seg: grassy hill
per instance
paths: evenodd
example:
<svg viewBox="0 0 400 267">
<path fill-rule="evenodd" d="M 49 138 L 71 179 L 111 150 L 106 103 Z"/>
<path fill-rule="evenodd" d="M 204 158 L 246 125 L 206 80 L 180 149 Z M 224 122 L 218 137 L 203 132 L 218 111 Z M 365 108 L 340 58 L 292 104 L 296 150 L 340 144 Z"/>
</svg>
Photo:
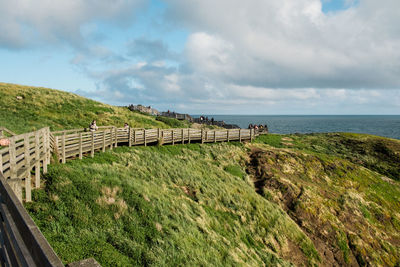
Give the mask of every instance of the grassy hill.
<svg viewBox="0 0 400 267">
<path fill-rule="evenodd" d="M 61 130 L 87 127 L 93 119 L 97 119 L 97 125 L 108 125 L 123 126 L 126 121 L 131 127 L 150 128 L 188 127 L 187 123 L 172 119 L 161 121 L 156 120 L 155 117 L 134 112 L 129 111 L 127 108 L 108 105 L 79 96 L 71 93 L 45 88 L 18 85 L 12 84 L 0 83 L 0 126 L 3 126 L 17 133 L 22 133 L 48 126 L 53 130 Z"/>
<path fill-rule="evenodd" d="M 293 265 L 349 266 L 366 265 L 397 266 L 400 262 L 400 183 L 376 171 L 377 167 L 367 168 L 346 158 L 345 154 L 357 155 L 359 146 L 346 146 L 345 150 L 316 151 L 306 145 L 310 139 L 330 140 L 331 134 L 313 135 L 272 135 L 259 137 L 255 143 L 242 145 L 237 143 L 120 148 L 79 161 L 51 165 L 45 188 L 34 192 L 34 202 L 27 205 L 28 210 L 52 245 L 65 262 L 69 262 L 93 256 L 104 266 L 150 265 L 154 266 L 203 265 L 288 266 Z M 351 135 L 367 146 L 378 140 L 389 147 L 390 152 L 399 156 L 398 141 L 370 136 Z M 335 134 L 336 141 L 348 139 L 348 134 Z M 377 153 L 367 150 L 366 156 Z M 386 165 L 379 161 L 379 165 L 390 166 L 390 160 Z"/>
<path fill-rule="evenodd" d="M 328 134 L 288 135 L 268 135 L 258 137 L 255 142 L 246 144 L 232 143 L 142 147 L 119 147 L 105 153 L 96 153 L 95 157 L 70 161 L 66 164 L 52 163 L 40 189 L 33 190 L 33 202 L 24 205 L 59 256 L 66 263 L 93 257 L 104 266 L 184 266 L 230 266 L 400 266 L 400 141 L 376 136 L 341 133 Z M 84 127 L 93 119 L 97 119 L 99 125 L 121 125 L 127 121 L 134 127 L 182 127 L 181 122 L 168 119 L 157 121 L 154 117 L 131 112 L 124 108 L 110 106 L 72 94 L 50 89 L 4 84 L 0 84 L 0 125 L 20 133 L 49 125 L 53 130 Z"/>
</svg>

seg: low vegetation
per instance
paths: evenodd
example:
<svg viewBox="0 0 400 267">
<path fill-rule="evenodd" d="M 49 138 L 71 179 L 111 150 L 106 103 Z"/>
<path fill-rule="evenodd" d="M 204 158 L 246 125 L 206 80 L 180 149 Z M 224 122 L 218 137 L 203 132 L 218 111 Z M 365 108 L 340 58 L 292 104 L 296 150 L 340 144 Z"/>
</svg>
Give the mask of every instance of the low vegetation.
<svg viewBox="0 0 400 267">
<path fill-rule="evenodd" d="M 310 264 L 317 263 L 319 258 L 310 240 L 281 208 L 255 193 L 252 183 L 245 174 L 246 150 L 242 145 L 227 144 L 205 145 L 192 144 L 178 146 L 121 148 L 78 161 L 71 161 L 64 165 L 58 164 L 51 165 L 44 189 L 34 192 L 34 201 L 25 206 L 57 253 L 66 263 L 93 256 L 104 266 L 156 265 L 161 266 L 235 265 L 240 264 L 251 266 L 266 264 L 275 265 L 291 265 L 293 248 Z"/>
<path fill-rule="evenodd" d="M 288 135 L 271 135 L 258 138 L 258 144 L 251 146 L 249 172 L 254 181 L 260 195 L 271 201 L 280 205 L 298 224 L 311 239 L 322 258 L 323 265 L 349 265 L 398 266 L 400 262 L 400 185 L 399 181 L 400 151 L 400 141 L 374 136 L 336 133 L 338 134 Z"/>
</svg>

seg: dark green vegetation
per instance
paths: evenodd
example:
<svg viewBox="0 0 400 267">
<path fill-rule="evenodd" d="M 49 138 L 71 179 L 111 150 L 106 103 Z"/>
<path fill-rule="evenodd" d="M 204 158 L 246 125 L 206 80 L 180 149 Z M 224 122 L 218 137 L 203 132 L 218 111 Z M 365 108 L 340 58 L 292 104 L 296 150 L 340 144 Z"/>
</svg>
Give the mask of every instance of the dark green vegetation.
<svg viewBox="0 0 400 267">
<path fill-rule="evenodd" d="M 130 111 L 126 108 L 107 105 L 70 93 L 51 89 L 0 83 L 0 125 L 9 129 L 17 133 L 22 133 L 50 126 L 51 130 L 61 130 L 87 127 L 93 119 L 97 119 L 97 125 L 112 125 L 122 127 L 126 121 L 131 127 L 144 128 L 154 128 L 187 127 L 187 123 L 173 119 L 163 122 L 156 120 L 155 117 Z"/>
<path fill-rule="evenodd" d="M 264 142 L 278 148 L 287 147 L 311 153 L 323 154 L 340 158 L 345 159 L 355 164 L 358 164 L 396 180 L 400 181 L 400 144 L 399 140 L 364 134 L 342 133 L 329 133 L 327 134 L 287 135 L 286 137 L 279 135 L 269 135 L 261 137 L 256 141 L 262 143 Z M 288 137 L 291 141 L 287 141 Z"/>
<path fill-rule="evenodd" d="M 400 185 L 398 181 L 400 176 L 400 141 L 367 135 L 336 133 L 332 134 L 291 135 L 282 136 L 278 135 L 264 136 L 257 139 L 259 144 L 252 147 L 250 173 L 260 187 L 259 192 L 267 199 L 279 204 L 298 224 L 312 240 L 320 255 L 324 255 L 322 265 L 352 265 L 356 263 L 362 266 L 366 264 L 386 266 L 398 266 L 400 262 Z"/>
<path fill-rule="evenodd" d="M 142 147 L 121 147 L 105 153 L 96 153 L 95 158 L 71 161 L 64 165 L 52 162 L 41 189 L 33 191 L 34 202 L 25 204 L 27 209 L 59 256 L 67 263 L 94 256 L 103 266 L 160 265 L 219 266 L 233 265 L 258 266 L 318 265 L 323 266 L 400 266 L 400 141 L 375 136 L 337 133 L 301 135 L 270 135 L 258 137 L 253 144 L 232 143 Z M 100 125 L 122 125 L 126 120 L 134 127 L 183 127 L 176 120 L 166 119 L 160 122 L 153 117 L 106 105 L 71 94 L 49 89 L 0 84 L 0 125 L 19 133 L 46 126 L 56 129 L 84 127 L 95 117 Z"/>
<path fill-rule="evenodd" d="M 71 161 L 64 165 L 58 164 L 50 165 L 50 171 L 46 178 L 45 189 L 34 192 L 34 201 L 26 206 L 41 230 L 59 255 L 66 263 L 93 256 L 104 266 L 155 265 L 181 266 L 186 265 L 194 266 L 227 265 L 245 264 L 255 266 L 263 263 L 287 265 L 292 259 L 291 249 L 295 248 L 307 263 L 318 263 L 318 257 L 312 243 L 294 222 L 276 205 L 255 193 L 252 183 L 245 174 L 246 150 L 243 146 L 226 144 L 204 145 L 193 144 L 173 146 L 155 147 L 120 148 L 79 161 Z"/>
</svg>

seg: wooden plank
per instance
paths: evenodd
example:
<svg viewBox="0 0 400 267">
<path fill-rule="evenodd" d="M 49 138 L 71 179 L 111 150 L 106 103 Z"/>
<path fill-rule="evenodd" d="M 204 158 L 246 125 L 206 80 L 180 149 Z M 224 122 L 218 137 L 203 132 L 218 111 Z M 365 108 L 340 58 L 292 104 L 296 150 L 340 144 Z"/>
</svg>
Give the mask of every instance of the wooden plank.
<svg viewBox="0 0 400 267">
<path fill-rule="evenodd" d="M 17 178 L 16 160 L 15 142 L 15 138 L 10 138 L 9 153 L 10 157 L 9 161 L 10 163 L 10 177 L 13 178 Z"/>
<path fill-rule="evenodd" d="M 21 202 L 17 198 L 3 176 L 0 173 L 0 193 L 2 201 L 6 206 L 12 217 L 15 224 L 23 239 L 23 242 L 28 249 L 34 261 L 36 266 L 52 267 L 60 267 L 64 266 L 42 234 L 24 208 Z"/>
<path fill-rule="evenodd" d="M 102 131 L 102 152 L 105 152 L 106 148 L 106 135 L 105 131 Z"/>
<path fill-rule="evenodd" d="M 229 138 L 229 134 L 230 132 L 228 128 L 227 131 L 227 137 L 226 138 L 227 142 L 230 142 Z"/>
<path fill-rule="evenodd" d="M 65 135 L 66 134 L 62 135 L 62 163 L 65 163 L 66 162 L 65 153 L 66 152 L 65 149 Z"/>
<path fill-rule="evenodd" d="M 147 146 L 146 131 L 144 128 L 143 132 L 144 140 L 144 146 Z"/>
<path fill-rule="evenodd" d="M 239 142 L 242 142 L 241 135 L 241 130 L 243 129 L 239 129 Z"/>
<path fill-rule="evenodd" d="M 7 179 L 7 182 L 11 188 L 18 200 L 22 203 L 22 187 L 21 182 L 22 184 L 22 179 L 18 178 L 9 178 L 11 179 Z"/>
<path fill-rule="evenodd" d="M 79 134 L 79 158 L 80 159 L 84 158 L 83 157 L 83 136 L 81 131 Z"/>
<path fill-rule="evenodd" d="M 215 144 L 217 140 L 216 137 L 216 131 L 214 129 L 214 142 Z"/>
<path fill-rule="evenodd" d="M 0 203 L 2 217 L 4 221 L 4 230 L 7 234 L 7 238 L 9 242 L 9 255 L 14 253 L 14 261 L 18 262 L 18 266 L 35 266 L 35 263 L 28 249 L 24 243 L 23 239 L 12 216 L 7 207 L 4 203 Z"/>
<path fill-rule="evenodd" d="M 0 174 L 3 174 L 3 157 L 1 152 L 0 155 Z"/>
<path fill-rule="evenodd" d="M 91 135 L 91 156 L 93 159 L 94 155 L 94 133 L 92 130 Z"/>
<path fill-rule="evenodd" d="M 190 132 L 190 127 L 188 130 L 188 142 L 190 145 L 191 141 Z"/>
<path fill-rule="evenodd" d="M 43 133 L 43 150 L 44 154 L 43 161 L 43 173 L 47 173 L 47 167 L 50 161 L 50 153 L 49 136 L 50 132 L 48 127 L 44 129 L 42 135 Z"/>
<path fill-rule="evenodd" d="M 30 161 L 29 142 L 29 137 L 26 135 L 25 134 L 24 143 L 25 148 L 24 159 L 25 163 L 24 164 L 27 171 L 27 173 L 25 179 L 25 198 L 26 202 L 30 202 L 32 201 L 31 194 L 31 184 L 30 165 Z"/>
<path fill-rule="evenodd" d="M 119 146 L 118 145 L 118 138 L 117 131 L 118 131 L 116 127 L 114 127 L 115 139 L 115 147 Z"/>
<path fill-rule="evenodd" d="M 131 147 L 132 145 L 131 133 L 131 129 L 129 126 L 128 132 L 129 130 L 128 135 L 128 146 Z"/>
<path fill-rule="evenodd" d="M 201 142 L 203 145 L 204 141 L 204 135 L 203 137 L 204 133 L 204 131 L 205 130 L 201 129 Z"/>
<path fill-rule="evenodd" d="M 171 130 L 171 134 L 172 144 L 173 146 L 175 142 L 174 137 L 174 130 Z"/>
<path fill-rule="evenodd" d="M 184 144 L 184 130 L 182 127 L 181 134 L 182 140 L 182 144 Z"/>
</svg>

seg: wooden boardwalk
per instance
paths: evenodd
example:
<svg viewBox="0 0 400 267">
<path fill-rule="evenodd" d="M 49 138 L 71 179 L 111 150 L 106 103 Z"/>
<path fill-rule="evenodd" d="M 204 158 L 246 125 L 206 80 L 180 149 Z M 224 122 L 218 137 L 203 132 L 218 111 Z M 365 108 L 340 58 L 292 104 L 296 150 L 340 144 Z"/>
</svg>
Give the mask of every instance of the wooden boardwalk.
<svg viewBox="0 0 400 267">
<path fill-rule="evenodd" d="M 244 129 L 214 130 L 207 130 L 187 128 L 177 129 L 147 129 L 127 128 L 106 127 L 94 132 L 84 132 L 81 130 L 72 130 L 55 132 L 51 134 L 50 138 L 55 153 L 64 164 L 68 158 L 82 158 L 83 154 L 89 153 L 93 157 L 95 151 L 104 151 L 122 144 L 129 146 L 156 144 L 164 145 L 169 144 L 186 144 L 194 142 L 207 143 L 215 142 L 244 141 L 251 141 L 254 137 L 254 130 Z"/>
<path fill-rule="evenodd" d="M 29 133 L 17 135 L 4 128 L 0 128 L 0 137 L 6 137 L 10 145 L 0 148 L 0 266 L 64 266 L 23 206 L 21 201 L 32 202 L 31 192 L 33 187 L 40 188 L 41 172 L 46 174 L 52 153 L 63 163 L 68 159 L 82 158 L 85 154 L 94 157 L 96 151 L 103 152 L 107 149 L 112 149 L 120 145 L 133 146 L 156 144 L 162 145 L 187 144 L 194 142 L 202 143 L 240 141 L 251 141 L 255 136 L 254 129 L 205 130 L 188 128 L 184 129 L 151 129 L 119 128 L 112 126 L 108 127 L 99 127 L 99 131 L 91 132 L 86 132 L 81 129 L 51 132 L 48 127 Z M 8 137 L 3 134 L 7 133 Z"/>
</svg>

